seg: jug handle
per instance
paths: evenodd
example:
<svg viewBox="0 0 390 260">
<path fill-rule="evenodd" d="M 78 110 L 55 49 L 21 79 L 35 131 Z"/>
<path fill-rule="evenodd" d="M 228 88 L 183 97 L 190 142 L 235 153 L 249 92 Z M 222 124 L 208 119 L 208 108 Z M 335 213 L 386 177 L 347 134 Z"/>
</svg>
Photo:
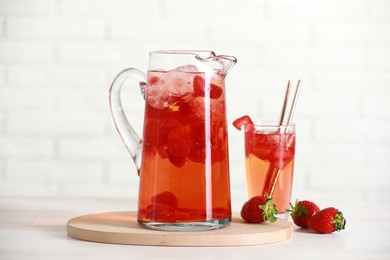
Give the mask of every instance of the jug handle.
<svg viewBox="0 0 390 260">
<path fill-rule="evenodd" d="M 139 176 L 141 164 L 142 144 L 142 140 L 133 128 L 129 122 L 125 114 L 124 110 L 122 106 L 121 97 L 121 90 L 124 83 L 130 78 L 138 80 L 142 95 L 143 95 L 145 99 L 144 89 L 146 86 L 146 75 L 141 71 L 137 69 L 133 68 L 129 68 L 120 72 L 113 81 L 109 90 L 109 103 L 112 116 L 117 130 L 124 144 L 131 156 L 136 166 Z"/>
</svg>

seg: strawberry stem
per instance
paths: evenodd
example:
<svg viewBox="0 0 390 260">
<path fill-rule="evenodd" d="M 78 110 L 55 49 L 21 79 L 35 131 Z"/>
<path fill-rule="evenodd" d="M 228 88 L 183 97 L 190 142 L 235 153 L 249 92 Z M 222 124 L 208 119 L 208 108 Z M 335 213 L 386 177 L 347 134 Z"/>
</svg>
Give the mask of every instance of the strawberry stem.
<svg viewBox="0 0 390 260">
<path fill-rule="evenodd" d="M 278 213 L 276 207 L 274 203 L 273 204 L 272 196 L 268 196 L 267 192 L 266 194 L 265 192 L 266 201 L 264 205 L 260 205 L 259 207 L 262 211 L 263 209 L 262 217 L 263 215 L 263 220 L 264 222 L 268 220 L 271 222 L 275 222 L 277 219 L 277 217 L 275 215 Z"/>
<path fill-rule="evenodd" d="M 300 204 L 298 198 L 295 202 L 295 206 L 294 204 L 293 206 L 291 202 L 290 205 L 291 209 L 286 210 L 289 212 L 291 212 L 291 216 L 299 217 L 303 215 L 307 215 L 308 213 L 308 212 L 307 208 Z"/>
<path fill-rule="evenodd" d="M 338 211 L 338 212 L 335 217 L 333 221 L 331 222 L 333 223 L 336 230 L 339 231 L 345 229 L 346 224 L 346 220 L 343 216 L 342 212 Z"/>
</svg>

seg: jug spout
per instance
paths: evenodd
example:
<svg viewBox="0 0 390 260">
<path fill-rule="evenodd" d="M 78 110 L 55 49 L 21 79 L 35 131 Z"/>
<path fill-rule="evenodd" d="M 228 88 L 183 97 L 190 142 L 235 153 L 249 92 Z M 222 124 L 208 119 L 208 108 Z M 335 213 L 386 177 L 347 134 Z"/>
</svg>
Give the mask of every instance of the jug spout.
<svg viewBox="0 0 390 260">
<path fill-rule="evenodd" d="M 237 60 L 234 56 L 224 55 L 217 55 L 212 51 L 205 51 L 201 52 L 197 52 L 194 57 L 202 64 L 206 65 L 206 67 L 210 68 L 210 66 L 212 70 L 218 70 L 222 75 L 226 76 L 232 67 L 236 64 Z M 202 53 L 203 55 L 205 57 L 201 57 Z M 207 56 L 204 55 L 205 53 Z"/>
<path fill-rule="evenodd" d="M 221 68 L 222 74 L 226 76 L 232 67 L 237 63 L 237 59 L 233 56 L 223 55 L 219 55 L 214 57 L 222 66 L 222 70 Z"/>
</svg>

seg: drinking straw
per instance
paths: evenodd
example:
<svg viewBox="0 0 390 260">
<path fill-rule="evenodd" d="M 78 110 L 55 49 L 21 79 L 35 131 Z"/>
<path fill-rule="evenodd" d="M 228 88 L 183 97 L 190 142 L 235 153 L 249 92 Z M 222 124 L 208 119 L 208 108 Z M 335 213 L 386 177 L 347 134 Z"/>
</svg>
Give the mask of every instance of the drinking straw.
<svg viewBox="0 0 390 260">
<path fill-rule="evenodd" d="M 288 84 L 287 84 L 285 96 L 283 105 L 281 115 L 279 122 L 279 126 L 281 126 L 283 123 L 286 109 L 288 101 L 289 91 L 290 93 L 291 85 L 290 80 L 288 80 Z"/>
<path fill-rule="evenodd" d="M 285 129 L 284 128 L 284 133 L 287 133 L 287 129 L 290 124 L 291 124 L 294 113 L 298 95 L 300 90 L 301 85 L 301 81 L 299 80 L 298 80 L 293 99 L 289 112 L 288 118 L 287 121 L 287 125 Z M 279 123 L 280 128 L 283 124 L 284 116 L 286 111 L 290 89 L 290 81 L 288 81 L 288 85 L 287 85 L 285 97 L 284 101 L 281 115 Z M 270 193 L 267 195 L 272 196 L 273 193 L 280 174 L 282 170 L 280 169 L 279 168 L 274 179 Z M 273 168 L 272 171 L 267 171 L 267 175 L 274 172 Z M 273 176 L 267 176 L 270 177 L 266 179 L 268 179 L 272 177 Z M 281 127 L 279 131 L 282 131 Z M 264 183 L 267 184 L 267 182 Z"/>
<path fill-rule="evenodd" d="M 301 81 L 299 79 L 298 81 L 294 95 L 294 96 L 290 110 L 287 122 L 287 126 L 285 130 L 285 132 L 287 132 L 287 128 L 292 122 L 292 120 L 295 110 L 297 99 L 300 89 L 301 85 Z"/>
</svg>

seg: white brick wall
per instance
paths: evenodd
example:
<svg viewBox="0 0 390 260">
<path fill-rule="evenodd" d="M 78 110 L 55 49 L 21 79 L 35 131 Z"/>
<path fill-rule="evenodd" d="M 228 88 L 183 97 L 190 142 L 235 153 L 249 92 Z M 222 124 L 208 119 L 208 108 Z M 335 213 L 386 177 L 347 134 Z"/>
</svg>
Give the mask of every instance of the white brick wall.
<svg viewBox="0 0 390 260">
<path fill-rule="evenodd" d="M 122 69 L 130 66 L 146 70 L 149 51 L 157 49 L 210 49 L 222 54 L 236 55 L 238 63 L 227 78 L 228 114 L 230 122 L 245 113 L 260 120 L 276 120 L 279 116 L 286 80 L 303 79 L 303 86 L 295 116 L 298 137 L 294 186 L 294 196 L 302 197 L 306 194 L 365 199 L 389 199 L 390 176 L 390 0 L 245 0 L 188 1 L 174 0 L 151 0 L 147 1 L 121 0 L 0 0 L 0 196 L 62 196 L 137 197 L 138 178 L 134 167 L 116 132 L 109 112 L 107 92 L 112 79 Z M 243 134 L 229 125 L 232 193 L 235 201 L 245 199 L 245 175 Z M 137 130 L 142 128 L 142 99 L 138 92 L 126 90 L 124 104 Z"/>
</svg>

